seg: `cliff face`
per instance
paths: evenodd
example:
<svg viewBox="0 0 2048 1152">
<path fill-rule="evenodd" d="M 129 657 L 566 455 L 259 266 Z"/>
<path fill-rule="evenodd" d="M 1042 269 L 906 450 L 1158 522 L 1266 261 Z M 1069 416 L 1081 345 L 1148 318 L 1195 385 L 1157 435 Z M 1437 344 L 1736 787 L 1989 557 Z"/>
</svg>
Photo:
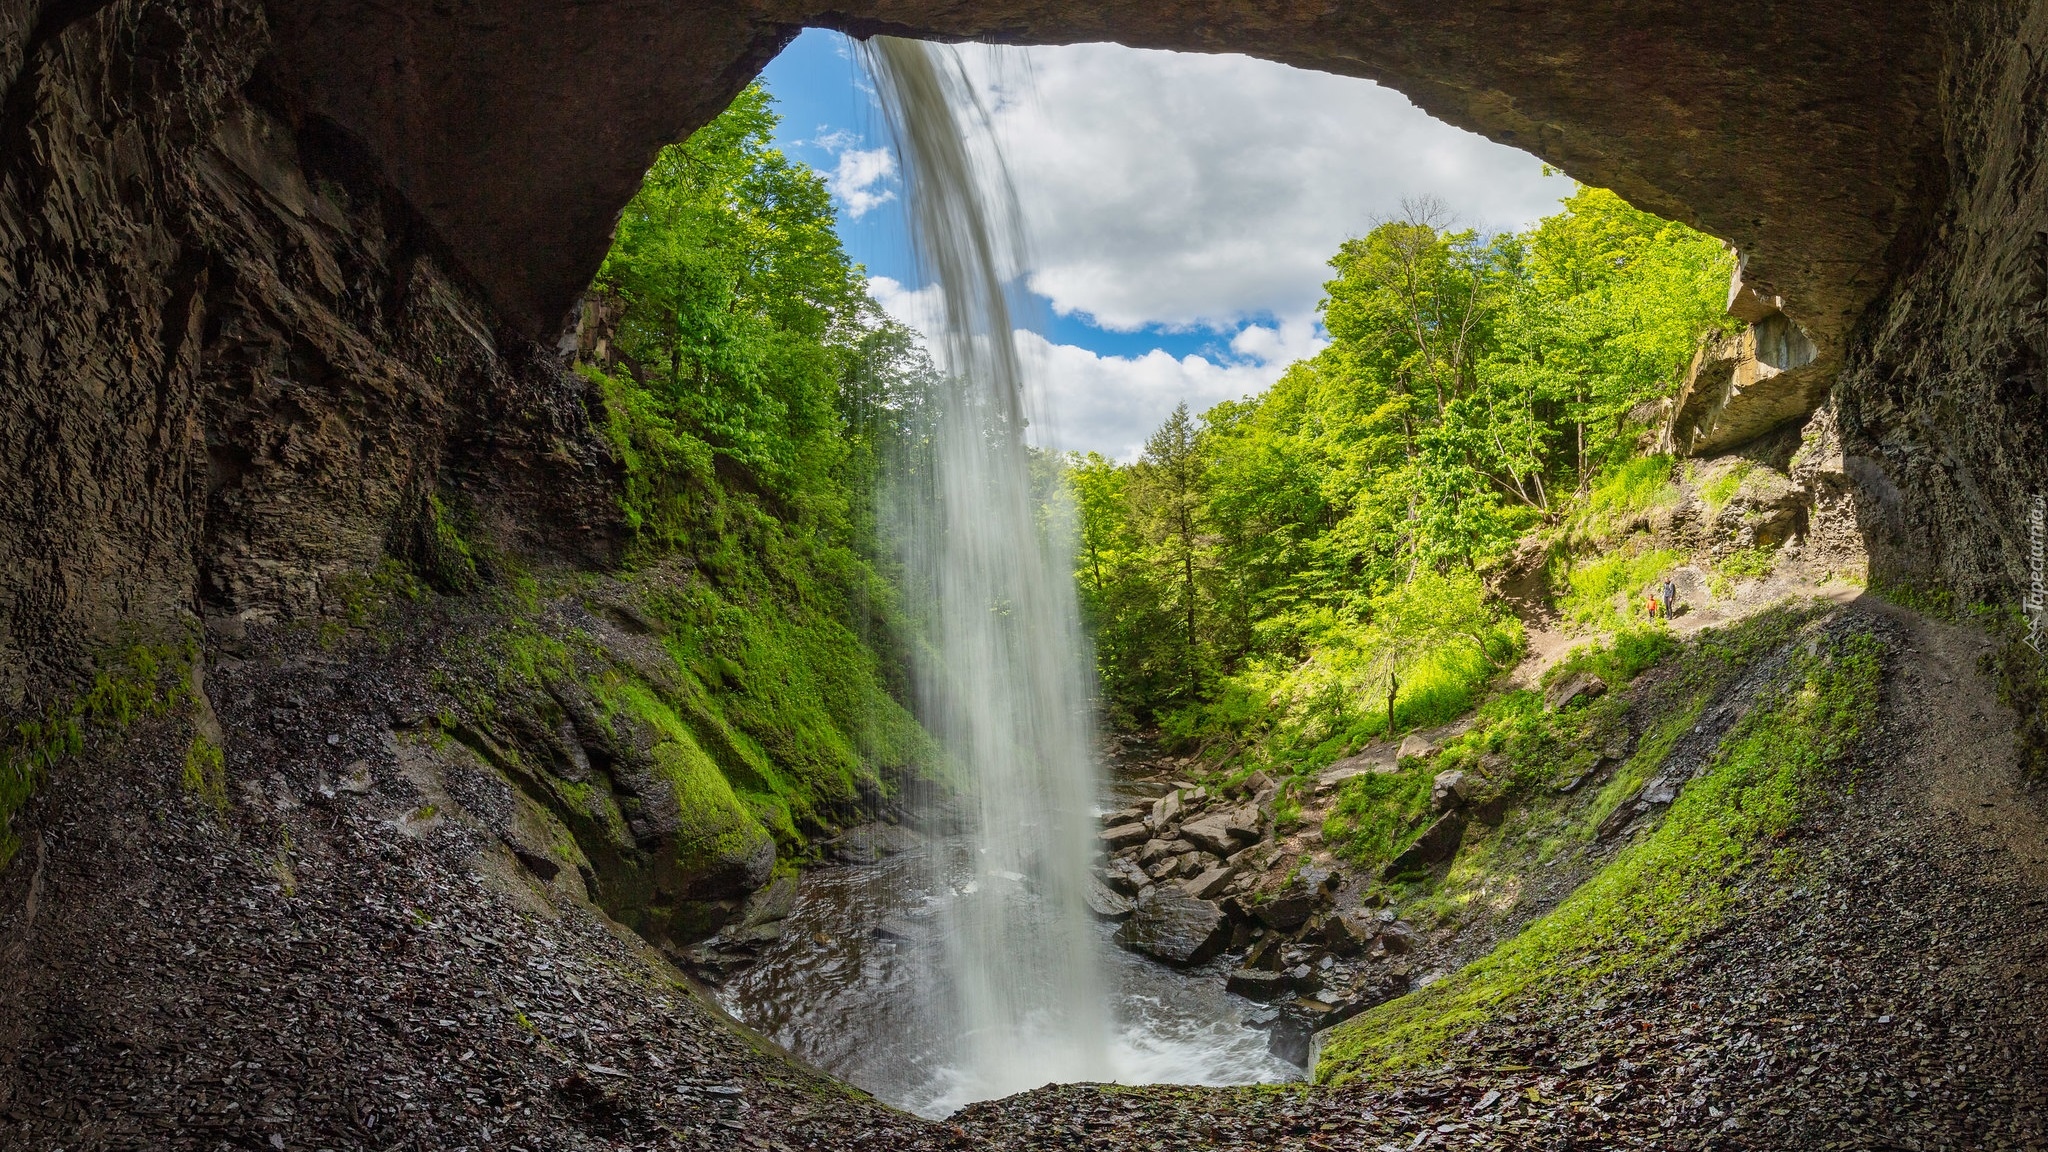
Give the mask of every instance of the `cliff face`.
<svg viewBox="0 0 2048 1152">
<path fill-rule="evenodd" d="M 1969 600 L 1999 598 L 2023 576 L 2027 501 L 2048 486 L 2048 396 L 2041 377 L 2048 306 L 2048 203 L 2038 135 L 2048 8 L 2011 0 L 1952 5 L 1641 5 L 1607 14 L 1564 3 L 1423 5 L 1402 0 L 1274 13 L 1241 4 L 870 3 L 820 14 L 798 2 L 732 6 L 518 0 L 485 13 L 320 0 L 277 6 L 250 0 L 0 1 L 0 581 L 0 714 L 33 717 L 80 689 L 105 653 L 214 620 L 216 631 L 313 616 L 335 605 L 334 581 L 396 556 L 439 571 L 439 520 L 450 505 L 497 546 L 542 560 L 605 566 L 621 541 L 608 449 L 589 431 L 590 401 L 550 347 L 652 150 L 706 120 L 802 23 L 1020 41 L 1114 38 L 1142 45 L 1237 51 L 1383 79 L 1448 119 L 1518 145 L 1743 246 L 1748 283 L 1783 302 L 1817 347 L 1806 373 L 1833 373 L 1844 463 L 1878 580 L 1938 584 Z"/>
<path fill-rule="evenodd" d="M 2027 572 L 2027 507 L 2048 492 L 2048 199 L 2048 156 L 2040 130 L 2048 104 L 2048 6 L 2022 3 L 1958 5 L 1943 62 L 1942 112 L 1949 194 L 1938 202 L 1926 254 L 1894 281 L 1864 319 L 1835 388 L 1848 472 L 1858 480 L 1858 517 L 1871 552 L 1874 578 L 1923 583 L 1951 591 L 1963 602 L 2013 603 Z"/>
<path fill-rule="evenodd" d="M 272 41 L 261 5 L 235 1 L 136 3 L 12 5 L 0 10 L 0 82 L 5 88 L 0 167 L 0 482 L 0 714 L 37 713 L 90 675 L 93 653 L 187 629 L 194 615 L 257 621 L 317 613 L 336 574 L 365 572 L 387 554 L 430 559 L 434 491 L 459 492 L 509 545 L 601 563 L 619 540 L 604 451 L 589 431 L 580 386 L 528 337 L 505 329 L 413 209 L 375 176 L 379 167 L 319 121 L 298 117 L 256 77 Z"/>
</svg>

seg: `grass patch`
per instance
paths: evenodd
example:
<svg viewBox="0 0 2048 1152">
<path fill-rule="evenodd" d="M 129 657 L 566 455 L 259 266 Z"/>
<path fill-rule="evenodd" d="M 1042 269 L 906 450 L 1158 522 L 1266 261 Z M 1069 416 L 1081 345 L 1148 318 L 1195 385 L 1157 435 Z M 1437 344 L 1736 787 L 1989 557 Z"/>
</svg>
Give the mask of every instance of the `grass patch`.
<svg viewBox="0 0 2048 1152">
<path fill-rule="evenodd" d="M 1576 516 L 1573 535 L 1587 541 L 1607 540 L 1624 531 L 1643 513 L 1655 507 L 1676 503 L 1682 490 L 1672 481 L 1673 462 L 1670 456 L 1652 455 L 1631 459 L 1607 471 L 1594 485 Z"/>
<path fill-rule="evenodd" d="M 1645 589 L 1651 587 L 1664 572 L 1684 559 L 1683 554 L 1673 550 L 1657 549 L 1642 551 L 1625 548 L 1585 562 L 1569 565 L 1552 584 L 1567 588 L 1559 606 L 1567 617 L 1582 624 L 1600 624 L 1633 617 L 1634 603 L 1618 608 L 1616 598 L 1625 595 L 1633 599 Z"/>
<path fill-rule="evenodd" d="M 103 657 L 91 688 L 45 710 L 42 716 L 17 722 L 5 743 L 0 743 L 0 869 L 7 867 L 20 845 L 10 823 L 13 817 L 35 792 L 50 769 L 64 758 L 82 751 L 87 730 L 119 730 L 138 720 L 164 716 L 190 698 L 190 669 L 198 654 L 197 641 L 189 637 L 181 642 L 132 645 Z"/>
<path fill-rule="evenodd" d="M 1822 798 L 1827 782 L 1874 716 L 1878 705 L 1881 651 L 1874 638 L 1856 637 L 1796 657 L 1776 695 L 1761 702 L 1725 736 L 1705 775 L 1687 786 L 1656 831 L 1630 846 L 1555 909 L 1485 958 L 1434 985 L 1365 1013 L 1331 1033 L 1314 1073 L 1318 1083 L 1335 1084 L 1440 1062 L 1459 1035 L 1509 1009 L 1546 997 L 1580 993 L 1604 982 L 1666 963 L 1720 923 L 1733 904 L 1738 877 L 1771 856 L 1773 843 Z"/>
<path fill-rule="evenodd" d="M 1565 677 L 1581 672 L 1596 675 L 1612 689 L 1620 689 L 1682 646 L 1663 623 L 1653 623 L 1648 625 L 1625 627 L 1608 640 L 1575 648 L 1543 674 L 1542 683 L 1546 687 Z"/>
<path fill-rule="evenodd" d="M 186 790 L 217 811 L 225 811 L 228 805 L 226 790 L 225 762 L 222 748 L 202 733 L 195 732 L 188 746 L 183 768 L 182 783 Z"/>
<path fill-rule="evenodd" d="M 1322 830 L 1324 842 L 1335 855 L 1375 873 L 1412 844 L 1426 826 L 1435 771 L 1434 767 L 1362 775 L 1345 782 L 1335 805 L 1325 819 Z"/>
</svg>

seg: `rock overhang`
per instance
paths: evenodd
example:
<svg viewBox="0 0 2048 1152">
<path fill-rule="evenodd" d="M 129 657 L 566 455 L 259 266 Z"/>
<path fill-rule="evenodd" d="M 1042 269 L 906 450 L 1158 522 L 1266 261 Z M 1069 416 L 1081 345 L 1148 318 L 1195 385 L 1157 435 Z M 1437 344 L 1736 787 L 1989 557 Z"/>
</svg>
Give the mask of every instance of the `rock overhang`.
<svg viewBox="0 0 2048 1152">
<path fill-rule="evenodd" d="M 1796 6 L 1757 0 L 1590 5 L 1559 0 L 1374 0 L 1275 7 L 1242 0 L 980 0 L 874 0 L 825 7 L 814 0 L 605 0 L 505 0 L 483 5 L 388 6 L 357 0 L 303 0 L 269 5 L 273 44 L 265 79 L 299 111 L 350 135 L 512 322 L 540 337 L 554 333 L 601 260 L 614 222 L 656 149 L 706 122 L 803 27 L 1016 43 L 1115 41 L 1139 47 L 1251 54 L 1306 68 L 1369 78 L 1399 90 L 1436 117 L 1539 155 L 1580 179 L 1735 242 L 1747 255 L 1750 282 L 1788 300 L 1794 315 L 1833 361 L 1852 325 L 1922 243 L 1941 196 L 1940 66 L 1945 55 L 1934 5 L 1819 0 Z"/>
</svg>

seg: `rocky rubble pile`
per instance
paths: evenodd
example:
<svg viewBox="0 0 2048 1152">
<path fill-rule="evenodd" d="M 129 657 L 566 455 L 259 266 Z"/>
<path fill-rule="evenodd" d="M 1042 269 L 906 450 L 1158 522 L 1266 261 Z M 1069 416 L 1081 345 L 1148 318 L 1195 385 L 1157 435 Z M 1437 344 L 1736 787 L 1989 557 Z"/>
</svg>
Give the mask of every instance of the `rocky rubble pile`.
<svg viewBox="0 0 2048 1152">
<path fill-rule="evenodd" d="M 1100 840 L 1106 855 L 1090 886 L 1089 903 L 1098 916 L 1119 921 L 1118 944 L 1176 967 L 1199 965 L 1227 953 L 1241 956 L 1227 978 L 1228 990 L 1270 1005 L 1254 1018 L 1273 1027 L 1275 1052 L 1298 1063 L 1307 1061 L 1310 1035 L 1409 990 L 1415 977 L 1414 955 L 1420 935 L 1391 909 L 1338 898 L 1355 886 L 1342 871 L 1293 854 L 1276 834 L 1273 806 L 1281 788 L 1264 774 L 1255 774 L 1239 785 L 1217 792 L 1182 781 L 1171 781 L 1163 797 L 1102 815 Z M 1439 774 L 1433 826 L 1454 829 L 1447 840 L 1454 851 L 1474 790 L 1461 772 Z"/>
</svg>

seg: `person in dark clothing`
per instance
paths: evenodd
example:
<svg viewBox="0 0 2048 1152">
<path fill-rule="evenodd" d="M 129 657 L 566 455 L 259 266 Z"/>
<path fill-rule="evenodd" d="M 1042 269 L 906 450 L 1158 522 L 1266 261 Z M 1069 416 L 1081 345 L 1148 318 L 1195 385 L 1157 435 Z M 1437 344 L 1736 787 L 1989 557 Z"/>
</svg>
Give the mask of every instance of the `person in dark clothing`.
<svg viewBox="0 0 2048 1152">
<path fill-rule="evenodd" d="M 1675 608 L 1676 587 L 1674 582 L 1667 578 L 1663 586 L 1663 613 L 1666 620 L 1671 619 Z"/>
</svg>

